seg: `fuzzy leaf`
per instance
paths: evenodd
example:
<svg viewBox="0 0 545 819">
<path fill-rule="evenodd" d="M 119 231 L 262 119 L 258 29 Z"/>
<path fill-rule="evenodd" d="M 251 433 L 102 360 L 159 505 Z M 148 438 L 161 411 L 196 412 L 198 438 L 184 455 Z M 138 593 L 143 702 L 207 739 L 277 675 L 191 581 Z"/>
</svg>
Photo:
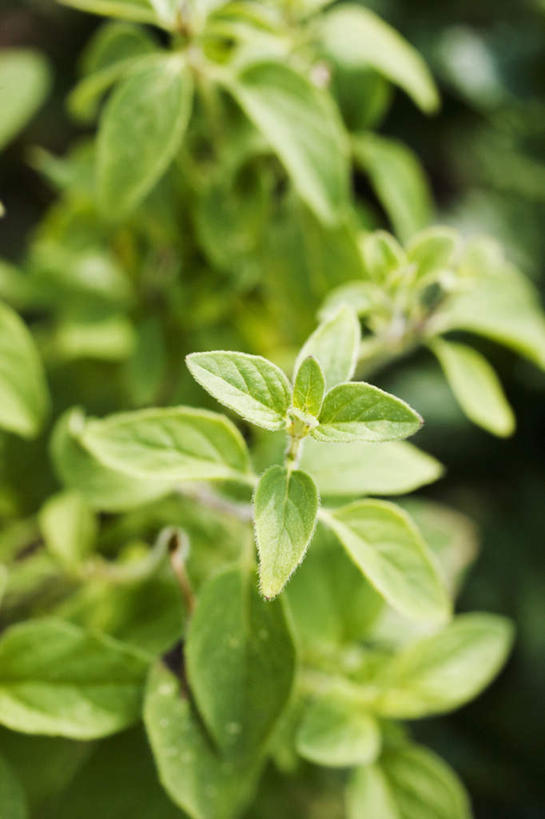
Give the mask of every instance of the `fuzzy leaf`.
<svg viewBox="0 0 545 819">
<path fill-rule="evenodd" d="M 0 722 L 13 730 L 29 733 L 58 735 L 82 739 L 92 739 L 122 730 L 139 718 L 143 687 L 148 666 L 147 656 L 110 638 L 87 632 L 62 620 L 42 619 L 18 624 L 5 631 L 0 642 Z"/>
<path fill-rule="evenodd" d="M 324 522 L 334 532 L 356 564 L 372 584 L 394 608 L 407 617 L 414 620 L 439 622 L 445 620 L 449 613 L 449 601 L 433 559 L 419 533 L 407 514 L 393 504 L 381 501 L 366 500 L 356 502 L 324 514 Z"/>
<path fill-rule="evenodd" d="M 241 812 L 251 796 L 261 767 L 259 754 L 243 762 L 222 757 L 216 753 L 190 701 L 181 689 L 179 680 L 159 662 L 151 671 L 146 692 L 144 711 L 144 721 L 161 782 L 171 799 L 193 819 L 230 819 Z"/>
<path fill-rule="evenodd" d="M 330 767 L 349 767 L 357 765 L 368 765 L 376 759 L 380 749 L 380 734 L 378 726 L 374 718 L 349 701 L 340 698 L 322 697 L 313 701 L 306 710 L 297 733 L 296 744 L 298 753 L 307 760 L 319 765 Z"/>
<path fill-rule="evenodd" d="M 415 235 L 407 247 L 407 257 L 409 262 L 417 266 L 419 280 L 448 268 L 452 264 L 458 241 L 458 235 L 456 231 L 447 227 L 433 227 L 422 231 Z"/>
<path fill-rule="evenodd" d="M 328 96 L 318 89 L 306 78 L 284 63 L 265 61 L 246 66 L 228 87 L 248 117 L 263 134 L 284 165 L 299 196 L 324 222 L 335 223 L 346 206 L 348 197 L 348 150 L 339 116 Z"/>
<path fill-rule="evenodd" d="M 280 593 L 292 574 L 303 559 L 313 534 L 318 506 L 318 494 L 314 483 L 309 475 L 299 469 L 289 472 L 286 468 L 276 465 L 269 468 L 261 477 L 256 489 L 254 504 L 255 510 L 255 528 L 259 559 L 259 571 L 261 592 L 267 599 L 273 598 Z"/>
<path fill-rule="evenodd" d="M 300 466 L 312 476 L 322 496 L 391 495 L 406 494 L 440 478 L 443 472 L 443 467 L 436 459 L 406 442 L 386 442 L 378 446 L 371 443 L 359 442 L 326 444 L 309 438 L 305 442 Z"/>
<path fill-rule="evenodd" d="M 286 705 L 291 691 L 295 666 L 294 648 L 281 601 L 266 603 L 257 592 L 253 576 L 246 576 L 238 569 L 230 569 L 212 578 L 201 590 L 195 612 L 192 618 L 186 644 L 186 659 L 189 682 L 198 708 L 211 734 L 221 751 L 230 757 L 239 756 L 252 757 L 262 749 Z"/>
<path fill-rule="evenodd" d="M 356 364 L 361 332 L 358 319 L 353 309 L 347 306 L 342 306 L 332 315 L 323 321 L 307 340 L 298 354 L 295 366 L 297 372 L 304 360 L 310 356 L 314 357 L 320 365 L 326 381 L 326 388 L 330 389 L 341 382 L 350 380 L 354 372 Z"/>
<path fill-rule="evenodd" d="M 42 103 L 49 89 L 50 81 L 50 75 L 48 65 L 43 56 L 34 51 L 22 49 L 9 49 L 5 48 L 0 56 L 0 109 L 2 113 L 0 120 L 0 149 L 10 142 L 28 122 Z"/>
<path fill-rule="evenodd" d="M 83 11 L 103 16 L 123 19 L 143 23 L 157 23 L 157 19 L 156 14 L 149 0 L 57 0 L 62 4 Z"/>
<path fill-rule="evenodd" d="M 328 392 L 325 398 L 319 418 L 319 424 L 310 434 L 319 441 L 332 442 L 368 441 L 366 442 L 389 441 L 408 437 L 418 431 L 423 422 L 420 416 L 403 401 L 370 384 L 359 382 L 340 384 Z"/>
<path fill-rule="evenodd" d="M 67 491 L 58 494 L 49 499 L 43 506 L 39 515 L 39 523 L 46 545 L 50 552 L 63 562 L 69 565 L 77 565 L 92 549 L 97 532 L 97 522 L 91 510 L 79 493 L 74 491 Z"/>
<path fill-rule="evenodd" d="M 515 427 L 515 417 L 504 393 L 500 382 L 493 368 L 479 352 L 464 344 L 437 339 L 431 343 L 430 347 L 437 357 L 449 384 L 458 402 L 468 418 L 493 434 L 504 437 L 513 434 Z"/>
<path fill-rule="evenodd" d="M 82 446 L 77 437 L 84 427 L 85 421 L 82 411 L 76 408 L 62 415 L 54 430 L 51 442 L 51 454 L 55 470 L 60 480 L 67 488 L 78 491 L 93 509 L 102 511 L 119 512 L 134 508 L 168 494 L 174 482 L 151 481 L 146 478 L 139 478 L 110 468 L 101 463 Z"/>
<path fill-rule="evenodd" d="M 459 616 L 438 633 L 412 644 L 393 659 L 381 682 L 384 692 L 376 703 L 380 713 L 388 716 L 409 719 L 451 711 L 478 695 L 497 674 L 505 662 L 513 642 L 513 629 L 511 623 L 503 617 L 486 614 L 468 614 Z"/>
<path fill-rule="evenodd" d="M 402 241 L 406 241 L 419 231 L 428 226 L 432 218 L 434 209 L 431 191 L 423 168 L 416 154 L 401 142 L 372 134 L 368 133 L 353 138 L 353 150 L 355 161 L 368 175 L 379 199 L 391 222 L 395 232 Z"/>
<path fill-rule="evenodd" d="M 308 414 L 315 417 L 319 416 L 325 390 L 325 378 L 319 363 L 314 357 L 310 356 L 301 363 L 296 373 L 293 391 L 293 406 L 304 414 Z"/>
<path fill-rule="evenodd" d="M 157 182 L 173 159 L 182 139 L 190 114 L 192 99 L 192 80 L 188 67 L 180 57 L 165 56 L 161 58 L 151 58 L 137 67 L 116 89 L 106 105 L 101 118 L 97 147 L 97 181 L 99 202 L 104 211 L 113 218 L 122 218 L 135 208 Z"/>
<path fill-rule="evenodd" d="M 291 388 L 289 381 L 280 368 L 263 357 L 236 352 L 212 351 L 189 354 L 186 359 L 187 365 L 194 379 L 217 400 L 237 413 L 250 422 L 269 430 L 282 429 L 286 424 L 286 414 L 290 404 Z"/>
<path fill-rule="evenodd" d="M 225 416 L 212 412 L 184 407 L 145 410 L 116 414 L 103 419 L 87 422 L 79 438 L 84 447 L 102 463 L 110 468 L 136 477 L 160 481 L 237 480 L 248 481 L 249 462 L 245 442 L 236 428 Z"/>
<path fill-rule="evenodd" d="M 359 819 L 365 815 L 375 819 L 470 819 L 472 813 L 466 792 L 458 777 L 446 763 L 427 749 L 415 745 L 411 745 L 386 752 L 378 765 L 361 768 L 355 772 L 349 785 L 347 795 L 347 819 Z"/>
<path fill-rule="evenodd" d="M 331 58 L 341 66 L 351 69 L 367 69 L 371 67 L 402 88 L 410 95 L 416 104 L 426 112 L 433 112 L 438 107 L 439 101 L 437 89 L 428 68 L 418 52 L 395 30 L 370 10 L 353 4 L 344 4 L 325 14 L 321 21 L 321 38 L 326 51 Z"/>
<path fill-rule="evenodd" d="M 49 410 L 49 396 L 43 368 L 31 334 L 19 316 L 7 306 L 0 304 L 0 427 L 16 433 L 24 438 L 31 438 L 37 435 Z"/>
</svg>

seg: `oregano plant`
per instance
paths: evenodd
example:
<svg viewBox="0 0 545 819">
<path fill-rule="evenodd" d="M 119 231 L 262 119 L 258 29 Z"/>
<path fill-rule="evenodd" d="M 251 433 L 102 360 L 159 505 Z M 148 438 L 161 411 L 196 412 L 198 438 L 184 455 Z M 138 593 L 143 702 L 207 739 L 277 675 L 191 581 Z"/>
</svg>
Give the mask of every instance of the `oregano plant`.
<svg viewBox="0 0 545 819">
<path fill-rule="evenodd" d="M 66 0 L 65 6 L 106 17 L 85 48 L 66 111 L 82 128 L 79 140 L 61 157 L 34 146 L 28 160 L 57 192 L 18 262 L 0 260 L 0 621 L 0 813 L 3 819 L 112 817 L 219 819 L 328 816 L 332 819 L 469 819 L 472 799 L 452 767 L 413 738 L 412 721 L 450 712 L 478 696 L 501 670 L 511 650 L 514 626 L 499 614 L 456 613 L 456 597 L 475 551 L 473 527 L 464 515 L 427 498 L 406 496 L 440 479 L 445 467 L 409 440 L 425 422 L 418 410 L 381 387 L 381 371 L 420 350 L 438 363 L 458 404 L 471 421 L 498 437 L 514 433 L 515 418 L 494 368 L 467 337 L 484 336 L 545 369 L 545 319 L 534 287 L 490 238 L 467 238 L 450 226 L 433 225 L 433 197 L 418 159 L 408 147 L 378 132 L 397 86 L 427 115 L 439 105 L 437 88 L 423 59 L 403 37 L 371 10 L 352 3 L 180 0 Z M 9 49 L 0 58 L 0 148 L 12 141 L 46 99 L 50 74 L 45 57 L 27 49 Z M 358 190 L 361 173 L 373 194 L 368 202 Z"/>
</svg>

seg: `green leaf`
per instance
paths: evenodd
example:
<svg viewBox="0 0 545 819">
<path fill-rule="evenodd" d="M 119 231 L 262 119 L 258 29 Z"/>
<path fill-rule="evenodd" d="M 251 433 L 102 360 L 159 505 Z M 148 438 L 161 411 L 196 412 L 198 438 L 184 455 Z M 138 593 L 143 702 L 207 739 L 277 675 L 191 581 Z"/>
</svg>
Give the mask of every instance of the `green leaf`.
<svg viewBox="0 0 545 819">
<path fill-rule="evenodd" d="M 167 494 L 172 488 L 172 482 L 151 481 L 146 478 L 139 478 L 116 471 L 99 462 L 80 443 L 77 438 L 85 423 L 84 415 L 78 408 L 66 412 L 59 420 L 54 430 L 51 442 L 51 454 L 55 470 L 61 482 L 68 488 L 80 492 L 90 506 L 96 510 L 111 512 L 119 512 L 134 508 Z"/>
<path fill-rule="evenodd" d="M 62 4 L 83 11 L 103 16 L 119 18 L 142 23 L 158 23 L 156 14 L 149 0 L 57 0 Z"/>
<path fill-rule="evenodd" d="M 109 819 L 127 819 L 132 816 L 142 819 L 180 819 L 180 811 L 170 800 L 159 783 L 143 729 L 139 726 L 96 744 L 88 750 L 89 756 L 67 783 L 54 803 L 54 814 L 47 814 L 52 819 L 95 819 L 102 814 Z M 105 794 L 108 802 L 105 813 Z"/>
<path fill-rule="evenodd" d="M 311 356 L 317 360 L 325 377 L 327 389 L 330 389 L 340 382 L 348 381 L 354 373 L 356 364 L 361 332 L 359 322 L 354 310 L 347 306 L 341 306 L 336 313 L 323 321 L 307 340 L 299 352 L 295 365 L 296 372 L 305 359 Z"/>
<path fill-rule="evenodd" d="M 366 442 L 337 443 L 327 444 L 309 439 L 305 441 L 300 467 L 311 474 L 322 496 L 391 495 L 406 494 L 415 490 L 440 478 L 443 472 L 443 467 L 436 459 L 406 442 L 386 442 L 378 446 Z"/>
<path fill-rule="evenodd" d="M 377 758 L 380 748 L 380 731 L 374 718 L 349 701 L 340 698 L 322 697 L 315 700 L 307 707 L 297 733 L 296 744 L 298 753 L 307 760 L 316 764 L 329 767 L 349 767 L 357 765 L 368 765 Z"/>
<path fill-rule="evenodd" d="M 511 435 L 515 428 L 515 418 L 495 371 L 482 355 L 467 345 L 438 339 L 429 345 L 439 361 L 450 386 L 458 402 L 465 413 L 473 422 L 494 434 L 503 437 Z"/>
<path fill-rule="evenodd" d="M 130 413 L 119 413 L 100 420 L 88 421 L 79 438 L 84 447 L 102 463 L 112 469 L 143 479 L 174 482 L 208 480 L 238 480 L 249 482 L 249 461 L 245 442 L 237 429 L 225 416 L 212 412 L 184 407 L 140 410 Z"/>
<path fill-rule="evenodd" d="M 363 382 L 357 382 L 338 385 L 328 392 L 324 400 L 317 427 L 310 434 L 319 441 L 336 442 L 367 441 L 367 442 L 390 441 L 407 437 L 417 432 L 423 422 L 420 416 L 403 401 L 376 387 Z"/>
<path fill-rule="evenodd" d="M 449 601 L 433 559 L 419 533 L 407 514 L 393 504 L 383 501 L 366 500 L 355 502 L 323 515 L 324 523 L 334 532 L 353 560 L 372 584 L 397 611 L 413 620 L 441 622 L 449 615 Z"/>
<path fill-rule="evenodd" d="M 337 538 L 324 526 L 319 523 L 303 568 L 295 574 L 286 591 L 299 649 L 303 657 L 309 656 L 313 659 L 324 655 L 329 649 L 361 641 L 368 633 L 384 606 L 383 599 L 366 580 L 344 549 L 340 549 Z"/>
<path fill-rule="evenodd" d="M 259 575 L 262 594 L 269 600 L 280 593 L 297 567 L 302 561 L 313 534 L 319 502 L 317 490 L 311 477 L 301 470 L 288 471 L 285 467 L 276 465 L 271 467 L 261 476 L 255 492 L 254 506 L 255 529 L 259 558 Z"/>
<path fill-rule="evenodd" d="M 457 776 L 447 764 L 429 750 L 412 745 L 386 752 L 379 764 L 357 770 L 353 776 L 347 791 L 347 819 L 360 819 L 363 815 L 375 819 L 470 819 L 472 814 L 468 798 L 462 784 Z"/>
<path fill-rule="evenodd" d="M 192 101 L 192 81 L 189 69 L 180 56 L 166 56 L 162 58 L 152 58 L 140 65 L 118 86 L 105 107 L 100 124 L 97 149 L 97 180 L 99 201 L 105 212 L 116 219 L 125 216 L 148 194 L 172 161 L 180 144 L 189 119 Z"/>
<path fill-rule="evenodd" d="M 310 356 L 303 360 L 298 369 L 295 378 L 293 392 L 293 406 L 302 413 L 318 417 L 321 408 L 325 390 L 325 377 L 318 361 L 314 357 Z"/>
<path fill-rule="evenodd" d="M 408 240 L 411 236 L 429 225 L 433 214 L 433 202 L 428 182 L 419 160 L 414 152 L 400 142 L 371 134 L 355 136 L 352 143 L 355 160 L 368 175 L 379 199 L 389 218 L 396 233 L 402 241 Z"/>
<path fill-rule="evenodd" d="M 407 256 L 395 238 L 386 232 L 378 230 L 364 236 L 361 245 L 362 253 L 366 269 L 373 280 L 381 284 L 387 281 L 390 275 L 407 264 Z"/>
<path fill-rule="evenodd" d="M 58 494 L 49 499 L 42 507 L 39 514 L 39 523 L 46 545 L 50 552 L 62 562 L 68 565 L 76 565 L 89 554 L 94 544 L 98 528 L 96 518 L 79 492 L 69 490 Z"/>
<path fill-rule="evenodd" d="M 437 558 L 442 575 L 445 579 L 450 596 L 454 598 L 464 581 L 466 571 L 476 557 L 478 550 L 478 535 L 474 522 L 465 515 L 446 506 L 423 498 L 413 497 L 403 501 L 403 506 L 416 523 L 426 543 Z"/>
<path fill-rule="evenodd" d="M 266 603 L 257 592 L 253 576 L 247 576 L 238 568 L 228 570 L 212 578 L 201 590 L 195 612 L 192 618 L 186 644 L 186 660 L 189 682 L 198 708 L 212 736 L 222 752 L 228 755 L 252 757 L 263 748 L 286 705 L 291 691 L 295 669 L 295 656 L 293 642 L 281 602 Z"/>
<path fill-rule="evenodd" d="M 322 16 L 320 29 L 323 46 L 330 57 L 341 66 L 351 69 L 366 68 L 371 67 L 405 90 L 418 106 L 428 113 L 436 110 L 439 104 L 438 92 L 432 77 L 425 63 L 417 51 L 396 31 L 370 10 L 351 4 L 344 4 Z"/>
<path fill-rule="evenodd" d="M 346 795 L 346 819 L 360 819 L 368 816 L 374 819 L 402 819 L 397 807 L 394 794 L 392 793 L 385 775 L 378 765 L 371 765 L 357 769 L 353 774 L 348 785 Z"/>
<path fill-rule="evenodd" d="M 193 819 L 229 819 L 240 814 L 252 795 L 261 766 L 260 756 L 256 754 L 252 759 L 241 762 L 235 758 L 225 759 L 216 753 L 178 679 L 159 662 L 151 671 L 146 692 L 144 711 L 144 721 L 162 785 L 174 802 Z"/>
<path fill-rule="evenodd" d="M 452 329 L 459 329 L 482 335 L 510 347 L 545 370 L 545 318 L 539 302 L 539 296 L 529 280 L 503 259 L 494 246 L 490 247 L 490 243 L 483 240 L 470 244 L 461 265 L 461 272 L 464 276 L 459 292 L 453 295 L 437 315 L 437 333 Z"/>
<path fill-rule="evenodd" d="M 277 366 L 260 356 L 250 355 L 238 352 L 211 351 L 190 354 L 186 358 L 187 365 L 194 379 L 217 400 L 250 422 L 269 430 L 285 429 L 287 412 L 291 399 L 291 386 L 286 376 Z"/>
<path fill-rule="evenodd" d="M 20 782 L 11 766 L 1 755 L 0 758 L 0 805 L 2 809 L 2 816 L 6 819 L 28 819 L 29 814 L 26 796 Z"/>
<path fill-rule="evenodd" d="M 359 281 L 353 281 L 337 287 L 330 291 L 325 299 L 318 315 L 321 320 L 325 320 L 333 315 L 343 306 L 348 306 L 352 308 L 359 318 L 363 317 L 369 314 L 373 309 L 377 295 L 377 288 L 369 282 Z"/>
<path fill-rule="evenodd" d="M 263 134 L 284 165 L 299 196 L 324 222 L 332 223 L 337 221 L 347 205 L 349 168 L 347 143 L 338 114 L 328 96 L 313 85 L 308 79 L 285 64 L 271 61 L 263 61 L 247 66 L 227 86 L 248 117 Z"/>
<path fill-rule="evenodd" d="M 18 624 L 5 631 L 0 641 L 0 722 L 13 730 L 31 733 L 59 735 L 75 738 L 88 739 L 107 735 L 123 729 L 139 718 L 143 687 L 148 664 L 146 656 L 110 638 L 86 632 L 75 626 L 59 620 L 43 619 Z"/>
<path fill-rule="evenodd" d="M 37 435 L 49 411 L 49 397 L 43 368 L 31 334 L 19 316 L 7 306 L 0 304 L 0 426 L 26 438 L 31 438 Z"/>
<path fill-rule="evenodd" d="M 417 266 L 418 274 L 418 279 L 423 279 L 449 268 L 453 263 L 458 243 L 458 235 L 456 231 L 447 227 L 433 227 L 422 231 L 415 235 L 407 247 L 407 257 L 409 262 Z"/>
<path fill-rule="evenodd" d="M 131 24 L 114 22 L 102 26 L 86 48 L 83 57 L 84 76 L 70 94 L 68 100 L 68 107 L 73 116 L 87 122 L 93 119 L 96 114 L 101 98 L 110 86 L 137 64 L 138 60 L 158 50 L 158 43 L 142 28 Z"/>
<path fill-rule="evenodd" d="M 50 74 L 47 62 L 43 56 L 34 51 L 22 49 L 4 49 L 0 57 L 0 108 L 2 115 L 0 121 L 0 150 L 12 140 L 33 116 L 41 105 L 48 92 L 50 84 Z"/>
<path fill-rule="evenodd" d="M 395 657 L 385 672 L 381 685 L 384 690 L 376 704 L 381 714 L 408 719 L 447 712 L 456 708 L 477 696 L 497 674 L 505 662 L 513 642 L 513 628 L 510 622 L 502 617 L 486 614 L 469 614 L 459 616 L 438 633 L 422 639 L 411 645 Z"/>
</svg>

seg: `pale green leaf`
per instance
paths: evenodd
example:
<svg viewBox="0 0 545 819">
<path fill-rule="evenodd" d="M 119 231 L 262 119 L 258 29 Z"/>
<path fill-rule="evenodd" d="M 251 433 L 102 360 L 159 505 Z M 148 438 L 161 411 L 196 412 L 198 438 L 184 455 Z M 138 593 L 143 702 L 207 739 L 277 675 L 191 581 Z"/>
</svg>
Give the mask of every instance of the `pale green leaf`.
<svg viewBox="0 0 545 819">
<path fill-rule="evenodd" d="M 352 143 L 355 160 L 369 176 L 377 195 L 391 222 L 396 233 L 402 241 L 406 241 L 417 232 L 428 226 L 433 216 L 433 202 L 428 182 L 419 160 L 414 152 L 400 142 L 371 134 L 355 136 Z"/>
<path fill-rule="evenodd" d="M 146 692 L 144 711 L 144 721 L 161 782 L 171 799 L 193 819 L 230 819 L 241 812 L 251 796 L 261 767 L 261 757 L 257 753 L 252 759 L 240 762 L 235 759 L 226 759 L 216 753 L 178 679 L 159 662 L 151 671 Z"/>
<path fill-rule="evenodd" d="M 79 10 L 103 16 L 123 19 L 143 23 L 157 23 L 157 16 L 151 4 L 150 0 L 58 0 L 61 4 L 66 5 Z"/>
<path fill-rule="evenodd" d="M 49 499 L 42 507 L 39 514 L 39 523 L 45 543 L 50 552 L 61 561 L 69 565 L 75 565 L 88 555 L 92 548 L 97 534 L 97 522 L 93 513 L 79 492 L 69 490 L 58 494 Z"/>
<path fill-rule="evenodd" d="M 319 424 L 310 434 L 319 441 L 333 442 L 368 441 L 366 442 L 389 441 L 408 437 L 418 431 L 423 422 L 420 416 L 403 401 L 376 387 L 361 381 L 337 385 L 326 394 L 319 418 Z"/>
<path fill-rule="evenodd" d="M 310 655 L 311 660 L 322 655 L 332 648 L 358 642 L 367 635 L 385 605 L 383 599 L 367 581 L 345 550 L 340 548 L 336 536 L 324 526 L 319 523 L 302 570 L 296 573 L 286 589 L 290 611 L 298 641 L 298 646 L 303 657 Z"/>
<path fill-rule="evenodd" d="M 55 351 L 60 358 L 68 361 L 87 358 L 108 361 L 126 360 L 133 351 L 135 344 L 135 335 L 133 327 L 129 319 L 123 313 L 116 313 L 96 314 L 92 311 L 88 312 L 76 313 L 61 320 L 56 329 L 54 337 Z"/>
<path fill-rule="evenodd" d="M 67 488 L 78 491 L 93 509 L 102 511 L 119 512 L 138 507 L 168 493 L 172 488 L 172 482 L 151 481 L 146 478 L 140 478 L 111 469 L 98 461 L 80 444 L 77 437 L 84 427 L 85 421 L 83 413 L 78 409 L 73 409 L 61 416 L 54 430 L 51 442 L 51 453 L 55 470 L 60 480 Z"/>
<path fill-rule="evenodd" d="M 325 222 L 336 222 L 344 210 L 348 200 L 348 148 L 338 113 L 327 95 L 316 87 L 304 76 L 282 62 L 262 61 L 245 67 L 229 84 L 229 89 L 248 117 L 263 134 L 284 165 L 296 190 L 305 203 Z"/>
<path fill-rule="evenodd" d="M 253 575 L 247 575 L 238 569 L 230 569 L 212 578 L 201 590 L 195 612 L 192 617 L 186 644 L 186 664 L 189 681 L 197 706 L 213 738 L 223 753 L 250 758 L 261 751 L 288 702 L 295 672 L 295 656 L 293 642 L 281 602 L 266 603 L 259 595 Z"/>
<path fill-rule="evenodd" d="M 361 243 L 361 248 L 366 270 L 373 280 L 381 284 L 387 281 L 390 275 L 407 264 L 407 256 L 395 238 L 386 232 L 380 230 L 363 236 Z"/>
<path fill-rule="evenodd" d="M 393 794 L 401 819 L 470 819 L 472 813 L 467 795 L 459 778 L 445 762 L 426 748 L 412 745 L 386 753 L 380 763 Z"/>
<path fill-rule="evenodd" d="M 511 435 L 515 428 L 515 418 L 499 380 L 493 368 L 479 352 L 464 344 L 437 339 L 429 345 L 437 357 L 449 384 L 458 402 L 465 413 L 473 422 L 494 434 L 502 437 Z"/>
<path fill-rule="evenodd" d="M 50 84 L 50 74 L 47 62 L 43 56 L 34 51 L 22 49 L 4 49 L 0 56 L 0 109 L 1 113 L 0 124 L 0 150 L 13 139 L 37 111 L 47 94 Z"/>
<path fill-rule="evenodd" d="M 342 306 L 332 315 L 323 321 L 307 340 L 299 352 L 295 365 L 296 372 L 304 360 L 310 356 L 314 357 L 320 365 L 326 381 L 326 388 L 330 389 L 340 382 L 347 381 L 354 375 L 361 333 L 358 319 L 353 309 L 347 306 Z"/>
<path fill-rule="evenodd" d="M 424 61 L 415 48 L 408 43 L 401 35 L 369 9 L 351 4 L 343 4 L 324 15 L 321 21 L 320 30 L 322 43 L 329 56 L 340 65 L 349 69 L 372 68 L 405 90 L 419 107 L 428 113 L 436 110 L 439 104 L 438 92 L 432 77 Z"/>
<path fill-rule="evenodd" d="M 493 679 L 504 664 L 511 648 L 513 639 L 513 627 L 509 621 L 499 616 L 486 614 L 465 614 L 457 617 L 437 634 L 424 638 L 409 646 L 392 660 L 381 681 L 383 692 L 375 705 L 381 713 L 388 716 L 409 719 L 451 711 L 477 696 Z"/>
<path fill-rule="evenodd" d="M 85 75 L 73 90 L 68 99 L 68 106 L 71 113 L 84 121 L 89 121 L 95 116 L 101 99 L 106 90 L 129 70 L 134 67 L 139 59 L 158 50 L 158 43 L 141 27 L 126 23 L 113 22 L 101 27 L 85 49 L 82 62 Z"/>
<path fill-rule="evenodd" d="M 175 27 L 179 17 L 181 18 L 181 14 L 183 6 L 180 0 L 149 0 L 157 16 L 157 19 L 167 28 L 172 29 Z"/>
<path fill-rule="evenodd" d="M 385 753 L 381 758 L 380 764 L 358 769 L 354 774 L 349 784 L 347 794 L 347 819 L 358 819 L 369 816 L 375 819 L 470 819 L 472 814 L 468 798 L 462 784 L 457 776 L 447 764 L 429 750 L 415 745 L 408 745 Z"/>
<path fill-rule="evenodd" d="M 259 558 L 259 575 L 262 594 L 268 599 L 273 598 L 280 593 L 292 574 L 303 559 L 312 536 L 314 529 L 319 500 L 316 488 L 310 476 L 301 470 L 289 471 L 283 467 L 275 465 L 269 468 L 261 477 L 256 489 L 254 504 L 255 529 Z"/>
<path fill-rule="evenodd" d="M 187 365 L 194 379 L 217 400 L 250 422 L 269 430 L 285 429 L 287 412 L 291 399 L 291 386 L 286 376 L 277 366 L 260 356 L 250 355 L 238 352 L 212 351 L 189 354 L 186 358 Z"/>
<path fill-rule="evenodd" d="M 114 218 L 120 218 L 130 212 L 150 191 L 172 161 L 179 147 L 190 115 L 192 100 L 192 81 L 190 71 L 180 56 L 166 56 L 161 58 L 152 58 L 137 68 L 118 86 L 106 105 L 101 118 L 97 148 L 97 180 L 99 201 L 105 212 Z"/>
<path fill-rule="evenodd" d="M 225 416 L 212 412 L 184 407 L 150 409 L 113 415 L 101 420 L 88 421 L 79 437 L 84 447 L 102 463 L 112 469 L 140 478 L 161 481 L 237 480 L 248 481 L 249 460 L 245 442 L 237 429 Z"/>
<path fill-rule="evenodd" d="M 333 531 L 361 571 L 394 609 L 412 620 L 441 622 L 449 615 L 450 603 L 432 556 L 417 529 L 407 514 L 393 504 L 382 501 L 366 500 L 356 502 L 327 513 L 322 513 L 324 522 Z"/>
<path fill-rule="evenodd" d="M 7 306 L 0 304 L 0 427 L 16 433 L 26 438 L 31 438 L 37 435 L 49 410 L 49 397 L 43 368 L 30 332 L 18 315 Z"/>
<path fill-rule="evenodd" d="M 431 227 L 416 234 L 412 239 L 407 247 L 407 257 L 409 262 L 416 265 L 418 279 L 423 279 L 447 269 L 453 264 L 458 242 L 458 235 L 456 231 L 447 227 Z"/>
<path fill-rule="evenodd" d="M 310 356 L 303 360 L 298 369 L 295 378 L 293 392 L 293 406 L 302 413 L 316 417 L 319 415 L 325 390 L 325 378 L 319 363 L 314 357 Z"/>
<path fill-rule="evenodd" d="M 309 439 L 305 441 L 300 467 L 311 474 L 322 496 L 389 495 L 406 494 L 440 478 L 443 472 L 443 467 L 436 459 L 406 442 L 386 442 L 378 446 L 371 443 L 359 442 L 327 444 Z"/>
<path fill-rule="evenodd" d="M 357 765 L 368 765 L 376 759 L 380 749 L 380 731 L 374 718 L 352 702 L 339 698 L 323 697 L 314 700 L 306 709 L 297 733 L 296 744 L 298 753 L 307 760 L 316 764 L 329 767 L 349 767 Z"/>
<path fill-rule="evenodd" d="M 540 306 L 539 296 L 530 281 L 498 254 L 490 253 L 488 243 L 481 240 L 469 246 L 461 267 L 464 278 L 459 291 L 450 298 L 437 316 L 437 329 L 439 333 L 451 329 L 459 329 L 479 334 L 512 348 L 545 370 L 545 317 Z"/>
<path fill-rule="evenodd" d="M 5 631 L 0 641 L 0 722 L 13 730 L 29 733 L 58 735 L 89 740 L 119 731 L 138 720 L 148 662 L 146 656 L 110 638 L 88 632 L 61 620 L 43 619 L 18 624 Z"/>
<path fill-rule="evenodd" d="M 362 819 L 362 817 L 373 817 L 373 819 L 402 819 L 385 775 L 379 766 L 375 764 L 359 768 L 354 772 L 348 784 L 346 795 L 346 819 Z"/>
<path fill-rule="evenodd" d="M 341 307 L 346 306 L 350 307 L 359 317 L 363 317 L 372 312 L 378 292 L 375 286 L 369 282 L 359 281 L 353 281 L 339 286 L 330 291 L 320 309 L 319 316 L 320 320 L 325 320 L 335 314 Z"/>
</svg>

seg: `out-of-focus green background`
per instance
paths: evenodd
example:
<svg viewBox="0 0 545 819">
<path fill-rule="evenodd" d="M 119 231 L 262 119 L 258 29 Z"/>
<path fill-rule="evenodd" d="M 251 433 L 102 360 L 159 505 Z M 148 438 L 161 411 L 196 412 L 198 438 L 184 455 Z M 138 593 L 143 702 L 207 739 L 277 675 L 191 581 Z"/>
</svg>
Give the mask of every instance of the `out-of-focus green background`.
<svg viewBox="0 0 545 819">
<path fill-rule="evenodd" d="M 426 355 L 419 355 L 381 376 L 382 383 L 418 405 L 428 422 L 418 442 L 448 465 L 448 475 L 429 494 L 471 515 L 480 529 L 482 548 L 460 601 L 460 609 L 493 611 L 511 616 L 517 624 L 518 639 L 513 659 L 495 685 L 470 706 L 449 717 L 420 723 L 415 732 L 454 764 L 471 790 L 477 819 L 543 819 L 545 809 L 545 375 L 491 344 L 486 350 L 498 370 L 519 420 L 515 438 L 501 442 L 469 424 L 457 409 L 444 382 Z M 401 31 L 427 58 L 441 87 L 443 102 L 440 113 L 428 120 L 399 93 L 382 131 L 399 137 L 417 152 L 429 174 L 439 210 L 439 219 L 459 226 L 467 233 L 487 232 L 504 242 L 510 256 L 545 290 L 545 1 L 541 0 L 377 0 L 367 3 Z M 31 46 L 43 50 L 52 62 L 56 82 L 48 103 L 19 140 L 0 158 L 0 186 L 10 219 L 0 221 L 0 251 L 3 257 L 17 259 L 34 224 L 51 200 L 51 192 L 26 162 L 29 146 L 40 145 L 60 154 L 77 133 L 65 113 L 63 100 L 74 79 L 77 56 L 98 21 L 86 15 L 62 9 L 51 0 L 3 0 L 0 9 L 0 46 Z"/>
</svg>

